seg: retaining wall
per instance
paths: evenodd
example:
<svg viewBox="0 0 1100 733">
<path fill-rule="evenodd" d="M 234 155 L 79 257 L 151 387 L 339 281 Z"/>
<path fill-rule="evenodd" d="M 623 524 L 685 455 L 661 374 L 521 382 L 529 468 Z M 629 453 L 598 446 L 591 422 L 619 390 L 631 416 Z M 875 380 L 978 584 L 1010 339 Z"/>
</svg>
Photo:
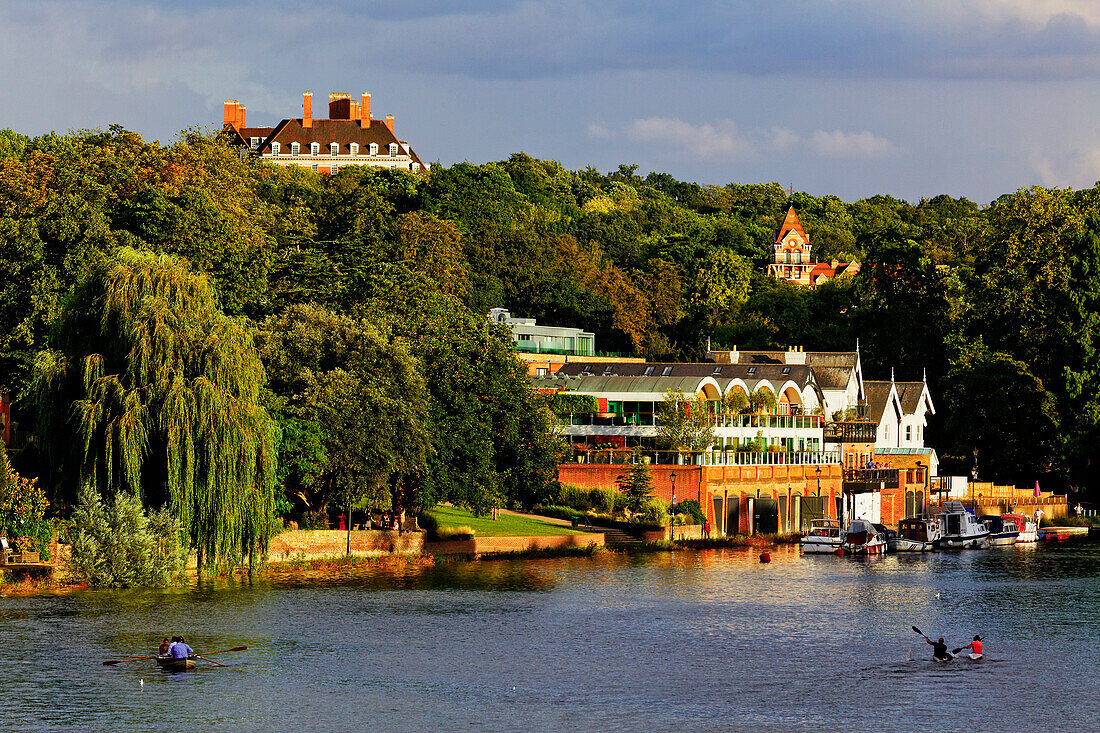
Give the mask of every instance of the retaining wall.
<svg viewBox="0 0 1100 733">
<path fill-rule="evenodd" d="M 304 557 L 308 559 L 343 555 L 347 552 L 348 532 L 341 530 L 294 530 L 278 534 L 271 540 L 268 556 L 269 561 L 275 562 Z M 399 554 L 421 554 L 424 547 L 424 532 L 402 532 L 382 530 L 352 530 L 350 534 L 352 555 Z"/>
<path fill-rule="evenodd" d="M 423 552 L 430 555 L 502 553 L 549 549 L 558 549 L 574 547 L 604 546 L 605 538 L 603 533 L 585 533 L 580 534 L 545 536 L 488 537 L 477 537 L 467 540 L 454 540 L 424 543 Z"/>
</svg>

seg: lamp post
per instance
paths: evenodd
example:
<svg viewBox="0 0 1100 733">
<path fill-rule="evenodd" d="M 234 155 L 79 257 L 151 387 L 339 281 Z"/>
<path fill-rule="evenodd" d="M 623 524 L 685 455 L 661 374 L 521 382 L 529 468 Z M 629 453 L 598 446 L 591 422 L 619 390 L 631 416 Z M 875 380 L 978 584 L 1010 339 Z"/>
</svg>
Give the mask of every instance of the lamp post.
<svg viewBox="0 0 1100 733">
<path fill-rule="evenodd" d="M 670 517 L 670 529 L 669 536 L 670 542 L 674 537 L 674 529 L 676 498 L 676 492 L 675 488 L 676 474 L 673 469 L 669 476 L 672 492 L 672 497 Z"/>
<path fill-rule="evenodd" d="M 972 449 L 973 462 L 971 476 L 971 508 L 976 516 L 976 507 L 974 501 L 975 483 L 977 482 L 978 472 L 978 448 L 976 447 Z"/>
</svg>

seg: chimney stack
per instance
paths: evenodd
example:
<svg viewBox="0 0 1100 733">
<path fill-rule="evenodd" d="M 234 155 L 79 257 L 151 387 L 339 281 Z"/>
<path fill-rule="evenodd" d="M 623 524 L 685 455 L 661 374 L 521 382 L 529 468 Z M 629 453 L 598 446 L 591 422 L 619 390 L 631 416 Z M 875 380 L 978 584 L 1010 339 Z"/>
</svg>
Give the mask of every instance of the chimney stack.
<svg viewBox="0 0 1100 733">
<path fill-rule="evenodd" d="M 239 104 L 237 100 L 225 100 L 223 108 L 223 124 L 237 127 L 238 111 Z"/>
<path fill-rule="evenodd" d="M 347 120 L 351 119 L 351 104 L 350 95 L 346 93 L 330 93 L 328 97 L 329 109 L 329 119 L 336 120 Z"/>
<path fill-rule="evenodd" d="M 238 122 L 237 127 L 242 128 L 246 127 L 246 106 L 238 104 L 237 107 L 237 118 Z"/>
<path fill-rule="evenodd" d="M 360 118 L 362 128 L 363 127 L 369 128 L 372 120 L 371 115 L 371 97 L 370 93 L 361 93 Z"/>
<path fill-rule="evenodd" d="M 312 107 L 312 93 L 306 90 L 303 94 L 303 113 L 302 124 L 303 128 L 312 128 L 313 124 Z"/>
<path fill-rule="evenodd" d="M 385 119 L 385 123 L 391 133 L 395 135 L 395 120 L 394 115 L 387 115 Z"/>
<path fill-rule="evenodd" d="M 360 109 L 359 102 L 353 101 L 350 102 L 350 119 L 354 121 L 360 121 Z"/>
</svg>

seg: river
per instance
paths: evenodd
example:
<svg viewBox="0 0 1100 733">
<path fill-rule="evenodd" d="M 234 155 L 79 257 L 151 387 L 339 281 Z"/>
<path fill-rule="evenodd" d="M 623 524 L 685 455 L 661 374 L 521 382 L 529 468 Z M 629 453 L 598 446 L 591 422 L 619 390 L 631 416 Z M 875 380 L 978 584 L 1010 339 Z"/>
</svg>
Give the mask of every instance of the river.
<svg viewBox="0 0 1100 733">
<path fill-rule="evenodd" d="M 753 549 L 454 563 L 425 567 L 387 565 L 309 581 L 278 579 L 247 585 L 225 581 L 167 592 L 86 592 L 54 597 L 0 597 L 0 726 L 4 731 L 41 730 L 289 731 L 414 730 L 920 731 L 1092 730 L 1100 687 L 1100 545 L 1086 544 L 873 558 L 800 557 L 796 548 L 779 548 L 765 565 Z M 193 673 L 164 673 L 145 661 L 104 668 L 100 661 L 148 651 L 172 633 L 182 633 L 199 652 L 247 644 L 248 651 L 216 657 L 230 667 L 203 665 Z M 957 648 L 978 633 L 985 637 L 985 660 L 936 663 L 912 624 Z"/>
</svg>

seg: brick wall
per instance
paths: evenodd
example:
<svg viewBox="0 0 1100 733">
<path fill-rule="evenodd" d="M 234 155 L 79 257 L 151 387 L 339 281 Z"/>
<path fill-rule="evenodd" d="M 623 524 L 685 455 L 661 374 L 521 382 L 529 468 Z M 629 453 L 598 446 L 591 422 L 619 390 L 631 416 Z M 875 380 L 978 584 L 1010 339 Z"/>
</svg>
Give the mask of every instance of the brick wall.
<svg viewBox="0 0 1100 733">
<path fill-rule="evenodd" d="M 296 530 L 281 533 L 271 540 L 268 556 L 269 561 L 282 561 L 303 556 L 307 559 L 345 555 L 347 548 L 348 532 L 340 530 Z M 394 531 L 369 530 L 350 532 L 352 555 L 370 555 L 382 553 L 418 554 L 423 552 L 424 533 L 418 532 L 399 533 Z"/>
<path fill-rule="evenodd" d="M 584 533 L 580 534 L 545 536 L 486 537 L 478 537 L 468 540 L 455 540 L 424 543 L 423 553 L 433 555 L 501 553 L 548 549 L 557 549 L 575 547 L 604 546 L 605 540 L 603 533 Z"/>
</svg>

